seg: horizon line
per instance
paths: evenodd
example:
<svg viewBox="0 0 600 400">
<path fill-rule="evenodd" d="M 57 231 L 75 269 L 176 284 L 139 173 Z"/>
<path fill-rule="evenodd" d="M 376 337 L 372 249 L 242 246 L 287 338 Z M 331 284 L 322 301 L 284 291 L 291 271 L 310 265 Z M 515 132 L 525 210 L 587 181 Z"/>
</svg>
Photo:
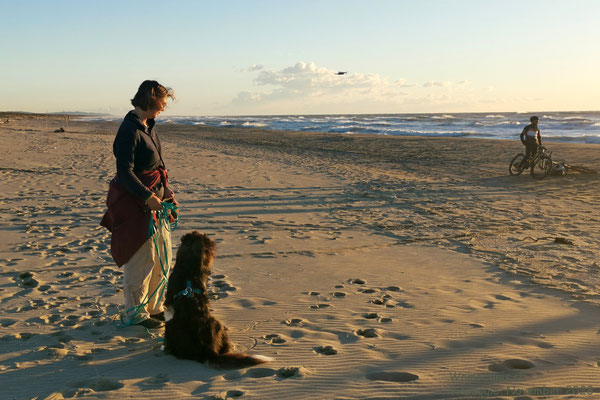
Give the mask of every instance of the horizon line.
<svg viewBox="0 0 600 400">
<path fill-rule="evenodd" d="M 408 112 L 386 113 L 327 113 L 305 114 L 227 114 L 210 115 L 208 114 L 202 115 L 187 114 L 169 115 L 162 115 L 161 119 L 165 117 L 266 117 L 289 116 L 362 116 L 372 115 L 376 116 L 395 115 L 448 115 L 453 114 L 457 115 L 464 114 L 488 114 L 501 113 L 524 114 L 547 113 L 600 113 L 600 110 L 566 110 L 554 111 L 550 110 L 524 111 L 499 111 L 449 112 Z M 108 116 L 121 117 L 122 115 L 101 112 L 69 111 L 54 111 L 42 112 L 20 111 L 7 111 L 1 110 L 0 114 L 17 114 L 40 115 L 54 115 L 77 116 Z"/>
</svg>

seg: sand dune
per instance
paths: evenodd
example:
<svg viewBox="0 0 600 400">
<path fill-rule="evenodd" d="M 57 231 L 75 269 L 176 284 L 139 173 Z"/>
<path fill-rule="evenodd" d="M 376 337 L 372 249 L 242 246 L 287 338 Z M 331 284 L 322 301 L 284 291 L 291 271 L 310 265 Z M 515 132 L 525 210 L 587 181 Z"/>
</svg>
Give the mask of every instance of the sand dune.
<svg viewBox="0 0 600 400">
<path fill-rule="evenodd" d="M 351 399 L 530 398 L 599 398 L 599 266 L 596 256 L 600 234 L 594 203 L 598 196 L 598 175 L 575 174 L 538 181 L 528 176 L 508 177 L 508 160 L 522 148 L 517 142 L 459 139 L 395 138 L 203 128 L 174 125 L 160 125 L 165 157 L 183 216 L 173 238 L 175 245 L 187 230 L 205 231 L 218 242 L 217 257 L 210 282 L 214 314 L 226 324 L 238 350 L 273 357 L 275 361 L 253 368 L 223 371 L 163 354 L 160 340 L 139 327 L 119 328 L 122 270 L 115 266 L 108 252 L 109 234 L 97 225 L 104 211 L 107 185 L 115 170 L 111 149 L 117 124 L 70 121 L 66 132 L 53 132 L 66 124 L 62 118 L 14 114 L 0 128 L 5 154 L 0 161 L 0 175 L 5 189 L 0 196 L 0 392 L 5 399 L 120 398 L 156 398 Z M 557 159 L 600 169 L 600 146 L 548 143 Z M 570 239 L 574 245 L 554 243 L 556 237 Z"/>
</svg>

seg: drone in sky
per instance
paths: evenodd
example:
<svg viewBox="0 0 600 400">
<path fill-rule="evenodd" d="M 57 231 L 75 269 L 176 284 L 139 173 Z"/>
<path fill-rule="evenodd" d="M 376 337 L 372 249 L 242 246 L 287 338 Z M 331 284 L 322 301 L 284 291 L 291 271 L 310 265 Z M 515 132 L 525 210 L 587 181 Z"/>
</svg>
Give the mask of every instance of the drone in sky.
<svg viewBox="0 0 600 400">
<path fill-rule="evenodd" d="M 334 74 L 336 75 L 343 75 L 347 74 L 347 71 L 340 71 L 336 73 Z"/>
</svg>

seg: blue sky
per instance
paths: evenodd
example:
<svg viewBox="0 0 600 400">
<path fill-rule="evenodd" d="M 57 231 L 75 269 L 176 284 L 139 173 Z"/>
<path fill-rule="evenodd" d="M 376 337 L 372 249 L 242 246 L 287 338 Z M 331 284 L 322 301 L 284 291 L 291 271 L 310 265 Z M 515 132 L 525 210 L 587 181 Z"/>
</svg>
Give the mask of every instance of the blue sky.
<svg viewBox="0 0 600 400">
<path fill-rule="evenodd" d="M 130 109 L 129 100 L 143 79 L 155 79 L 174 89 L 177 97 L 166 113 L 173 115 L 202 115 L 517 111 L 598 110 L 599 88 L 600 1 L 590 0 L 486 0 L 356 1 L 352 0 L 252 1 L 0 1 L 4 20 L 0 27 L 0 46 L 3 54 L 0 66 L 0 110 L 106 112 L 119 115 Z M 334 75 L 338 71 L 349 71 L 345 76 Z"/>
</svg>

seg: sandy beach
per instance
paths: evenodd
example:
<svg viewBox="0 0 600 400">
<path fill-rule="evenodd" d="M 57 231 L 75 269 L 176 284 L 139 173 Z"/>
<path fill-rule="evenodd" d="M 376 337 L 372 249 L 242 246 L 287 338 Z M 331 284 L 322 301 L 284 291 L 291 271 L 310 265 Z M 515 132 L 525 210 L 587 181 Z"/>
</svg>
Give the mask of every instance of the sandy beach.
<svg viewBox="0 0 600 400">
<path fill-rule="evenodd" d="M 111 146 L 119 123 L 79 121 L 71 117 L 0 113 L 0 177 L 4 189 L 0 197 L 0 398 L 5 399 L 142 399 L 192 398 L 213 399 L 476 399 L 600 398 L 600 218 L 597 212 L 600 174 L 574 173 L 537 180 L 528 175 L 508 176 L 510 158 L 524 149 L 516 136 L 515 141 L 283 132 L 256 129 L 212 128 L 171 124 L 159 125 L 165 161 L 181 208 L 180 226 L 173 233 L 174 251 L 182 235 L 194 229 L 209 234 L 219 245 L 210 285 L 214 292 L 213 312 L 226 326 L 239 351 L 273 357 L 275 361 L 256 367 L 238 370 L 217 370 L 200 363 L 179 360 L 161 352 L 160 329 L 154 338 L 140 326 L 119 327 L 117 319 L 122 308 L 122 273 L 109 255 L 110 234 L 98 224 L 104 212 L 108 183 L 116 171 Z M 545 142 L 556 160 L 600 170 L 600 145 Z"/>
</svg>

